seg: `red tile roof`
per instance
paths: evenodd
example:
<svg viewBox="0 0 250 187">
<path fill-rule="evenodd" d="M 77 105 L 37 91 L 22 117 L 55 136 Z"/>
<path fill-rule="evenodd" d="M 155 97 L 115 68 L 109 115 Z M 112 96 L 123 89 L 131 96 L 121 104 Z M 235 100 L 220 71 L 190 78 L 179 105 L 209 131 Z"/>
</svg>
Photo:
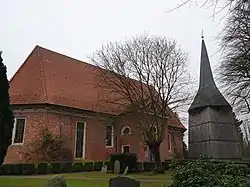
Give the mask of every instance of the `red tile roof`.
<svg viewBox="0 0 250 187">
<path fill-rule="evenodd" d="M 104 88 L 98 87 L 96 83 L 100 81 L 100 76 L 101 71 L 98 67 L 66 56 L 44 48 L 36 46 L 28 57 L 15 74 L 10 81 L 10 94 L 11 104 L 53 104 L 91 111 L 110 114 L 116 114 L 121 112 L 121 106 L 105 102 L 101 102 L 106 94 L 110 94 Z M 177 126 L 184 128 L 182 124 L 178 124 Z"/>
</svg>

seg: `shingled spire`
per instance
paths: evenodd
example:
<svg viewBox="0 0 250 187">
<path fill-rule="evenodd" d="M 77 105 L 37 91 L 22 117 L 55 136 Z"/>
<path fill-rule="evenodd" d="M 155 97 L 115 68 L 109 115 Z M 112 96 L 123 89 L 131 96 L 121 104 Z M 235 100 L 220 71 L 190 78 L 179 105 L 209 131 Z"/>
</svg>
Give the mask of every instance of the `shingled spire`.
<svg viewBox="0 0 250 187">
<path fill-rule="evenodd" d="M 200 66 L 200 77 L 199 88 L 194 100 L 189 109 L 189 111 L 193 110 L 194 109 L 206 107 L 211 107 L 215 106 L 220 107 L 231 107 L 224 97 L 218 89 L 215 83 L 211 69 L 208 55 L 205 43 L 203 36 L 202 37 L 201 53 Z"/>
<path fill-rule="evenodd" d="M 220 92 L 217 87 L 214 81 L 206 48 L 205 43 L 202 37 L 200 72 L 200 79 L 199 88 L 194 100 L 189 110 L 189 134 L 188 138 L 189 146 L 189 158 L 197 158 L 203 153 L 214 159 L 224 159 L 228 160 L 233 159 L 241 159 L 242 155 L 242 151 L 240 141 L 235 124 L 234 117 L 232 112 L 232 108 Z"/>
</svg>

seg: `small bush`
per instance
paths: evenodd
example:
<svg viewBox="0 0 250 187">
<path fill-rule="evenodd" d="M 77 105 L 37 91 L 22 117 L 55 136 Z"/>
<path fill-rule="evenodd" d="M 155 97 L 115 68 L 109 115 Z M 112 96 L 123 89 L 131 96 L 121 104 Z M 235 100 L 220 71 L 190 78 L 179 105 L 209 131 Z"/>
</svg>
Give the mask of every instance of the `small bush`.
<svg viewBox="0 0 250 187">
<path fill-rule="evenodd" d="M 61 169 L 61 164 L 59 163 L 51 163 L 50 166 L 51 164 L 51 169 L 52 173 L 60 173 Z"/>
<path fill-rule="evenodd" d="M 72 164 L 72 172 L 80 172 L 84 171 L 84 164 L 81 162 L 76 162 Z"/>
<path fill-rule="evenodd" d="M 61 163 L 61 167 L 60 171 L 64 173 L 68 173 L 72 172 L 72 163 L 70 162 L 66 163 L 68 162 L 64 163 Z"/>
<path fill-rule="evenodd" d="M 206 156 L 202 155 L 199 159 L 190 161 L 183 165 L 174 161 L 170 166 L 172 173 L 173 178 L 173 182 L 172 187 L 180 187 L 178 186 L 187 187 L 193 186 L 200 187 L 205 187 L 203 186 L 210 187 L 244 187 L 248 186 L 247 183 L 247 169 L 245 166 L 228 163 L 222 163 L 218 164 L 211 162 Z"/>
<path fill-rule="evenodd" d="M 36 173 L 36 169 L 34 164 L 22 164 L 21 167 L 21 173 L 24 175 L 34 175 Z"/>
<path fill-rule="evenodd" d="M 65 143 L 58 134 L 53 134 L 51 130 L 47 127 L 42 129 L 39 136 L 41 138 L 36 140 L 38 141 L 33 142 L 32 145 L 33 152 L 38 153 L 36 154 L 41 155 L 43 159 L 49 162 L 59 161 L 61 158 L 65 156 L 64 153 L 64 143 Z"/>
<path fill-rule="evenodd" d="M 49 165 L 48 163 L 39 163 L 37 166 L 36 170 L 37 172 L 35 173 L 40 174 L 47 174 L 48 173 Z"/>
<path fill-rule="evenodd" d="M 137 155 L 132 153 L 122 153 L 120 154 L 111 154 L 110 157 L 110 161 L 112 166 L 112 170 L 113 169 L 115 161 L 118 160 L 120 162 L 121 168 L 121 172 L 123 173 L 127 165 L 129 168 L 128 172 L 135 172 L 137 169 Z"/>
<path fill-rule="evenodd" d="M 93 171 L 96 169 L 94 167 L 94 163 L 92 162 L 85 162 L 84 165 L 84 171 Z"/>
</svg>

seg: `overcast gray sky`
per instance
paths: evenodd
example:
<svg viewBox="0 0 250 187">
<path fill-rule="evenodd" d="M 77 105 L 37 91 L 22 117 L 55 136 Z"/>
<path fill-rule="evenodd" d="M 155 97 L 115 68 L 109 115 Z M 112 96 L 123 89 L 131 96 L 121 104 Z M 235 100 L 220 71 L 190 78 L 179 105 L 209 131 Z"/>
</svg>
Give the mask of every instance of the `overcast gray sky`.
<svg viewBox="0 0 250 187">
<path fill-rule="evenodd" d="M 0 48 L 3 52 L 4 63 L 8 66 L 8 78 L 11 78 L 35 46 L 38 45 L 70 56 L 84 61 L 88 60 L 88 56 L 108 41 L 112 41 L 123 40 L 127 37 L 145 33 L 169 37 L 177 40 L 177 41 L 189 55 L 190 70 L 193 76 L 198 79 L 201 38 L 201 30 L 204 29 L 204 33 L 207 46 L 210 56 L 210 60 L 213 67 L 219 62 L 219 55 L 215 53 L 218 50 L 215 38 L 221 30 L 223 24 L 218 21 L 211 18 L 213 9 L 201 9 L 194 5 L 190 6 L 188 5 L 170 13 L 164 13 L 175 7 L 182 0 L 104 0 L 27 0 L 13 0 L 9 1 L 5 0 L 0 0 L 1 4 L 1 11 Z"/>
<path fill-rule="evenodd" d="M 223 24 L 218 17 L 214 20 L 212 19 L 213 9 L 200 9 L 195 4 L 186 6 L 169 13 L 165 12 L 176 7 L 182 0 L 80 0 L 4 0 L 0 0 L 1 4 L 1 9 L 0 14 L 2 19 L 0 24 L 0 48 L 3 52 L 4 63 L 8 66 L 8 78 L 11 78 L 35 46 L 38 45 L 84 61 L 88 61 L 87 57 L 104 44 L 109 41 L 120 41 L 128 37 L 146 33 L 173 38 L 182 46 L 183 50 L 189 53 L 189 68 L 191 73 L 194 78 L 198 79 L 201 42 L 201 32 L 204 28 L 204 35 L 211 62 L 213 69 L 219 63 L 218 42 L 215 38 L 221 31 Z M 200 0 L 201 5 L 203 0 Z"/>
</svg>

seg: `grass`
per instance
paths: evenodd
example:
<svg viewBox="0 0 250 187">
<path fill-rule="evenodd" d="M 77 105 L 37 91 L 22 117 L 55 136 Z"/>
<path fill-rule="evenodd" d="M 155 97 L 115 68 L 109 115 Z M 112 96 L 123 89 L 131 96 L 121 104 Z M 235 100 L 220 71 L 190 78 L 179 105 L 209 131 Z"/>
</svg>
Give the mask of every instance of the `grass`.
<svg viewBox="0 0 250 187">
<path fill-rule="evenodd" d="M 113 174 L 106 174 L 99 172 L 84 172 L 84 173 L 62 174 L 67 180 L 67 187 L 83 187 L 81 186 L 88 187 L 108 187 L 108 183 L 109 179 L 114 177 L 117 175 Z M 54 177 L 56 175 L 42 175 L 40 176 L 1 176 L 0 179 L 0 187 L 44 187 L 46 183 L 49 179 Z M 141 187 L 163 187 L 165 183 L 165 185 L 167 185 L 171 184 L 171 176 L 168 174 L 154 175 L 151 173 L 142 173 L 138 174 L 132 174 L 128 176 L 130 177 L 138 180 L 142 179 L 153 180 L 159 180 L 157 181 L 141 181 Z M 88 179 L 86 181 L 86 178 L 90 178 Z"/>
<path fill-rule="evenodd" d="M 171 173 L 166 172 L 165 174 L 155 174 L 151 172 L 145 172 L 141 173 L 135 173 L 129 174 L 129 177 L 131 177 L 135 179 L 144 179 L 161 180 L 171 180 L 172 178 L 170 174 Z M 86 172 L 82 173 L 75 173 L 63 174 L 63 176 L 68 177 L 81 177 L 98 178 L 112 178 L 117 176 L 116 174 L 110 173 L 104 174 L 106 173 L 98 172 Z M 47 176 L 49 176 L 48 174 Z"/>
<path fill-rule="evenodd" d="M 14 178 L 1 178 L 0 181 L 0 187 L 44 187 L 47 181 L 46 179 L 37 178 L 39 179 L 34 178 L 30 179 Z M 67 182 L 67 187 L 108 187 L 108 181 L 102 181 L 86 180 L 72 179 L 68 179 Z M 169 182 L 141 182 L 141 187 L 162 187 L 167 184 L 167 185 L 171 183 Z"/>
</svg>

